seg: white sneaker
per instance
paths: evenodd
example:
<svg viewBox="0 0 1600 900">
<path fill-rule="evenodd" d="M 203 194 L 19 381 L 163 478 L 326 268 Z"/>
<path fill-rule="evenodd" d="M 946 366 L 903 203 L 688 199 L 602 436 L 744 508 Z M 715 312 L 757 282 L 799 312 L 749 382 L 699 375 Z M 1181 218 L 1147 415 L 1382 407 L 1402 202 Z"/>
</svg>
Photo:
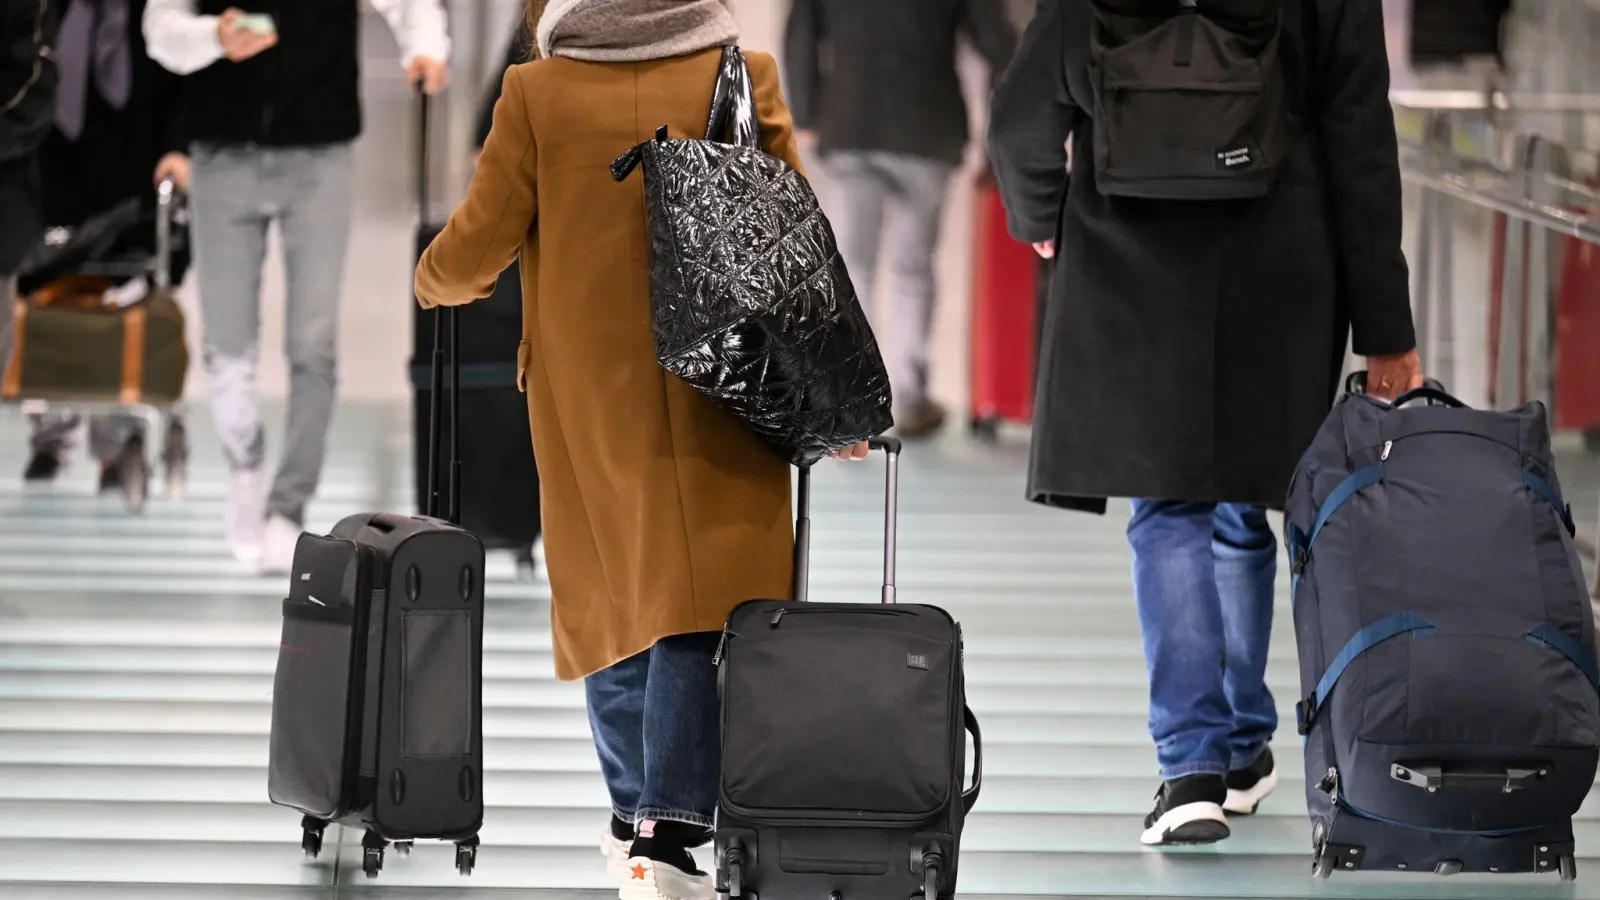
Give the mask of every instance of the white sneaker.
<svg viewBox="0 0 1600 900">
<path fill-rule="evenodd" d="M 266 518 L 264 480 L 259 470 L 242 470 L 231 474 L 227 494 L 225 518 L 227 539 L 233 556 L 241 562 L 254 563 L 259 559 L 263 543 Z"/>
<path fill-rule="evenodd" d="M 614 834 L 608 821 L 602 833 L 599 845 L 600 853 L 604 857 L 608 873 L 613 877 L 621 879 L 626 878 L 629 872 L 629 858 L 631 850 L 631 842 L 617 838 Z"/>
<path fill-rule="evenodd" d="M 257 564 L 261 575 L 287 575 L 292 571 L 294 552 L 303 529 L 282 517 L 274 515 L 266 522 L 265 531 Z"/>
<path fill-rule="evenodd" d="M 687 827 L 673 823 L 662 823 L 646 820 L 638 824 L 638 836 L 629 849 L 618 900 L 713 900 L 715 893 L 712 876 L 699 870 L 692 854 L 674 841 Z M 663 838 L 656 835 L 658 825 L 679 833 Z"/>
</svg>

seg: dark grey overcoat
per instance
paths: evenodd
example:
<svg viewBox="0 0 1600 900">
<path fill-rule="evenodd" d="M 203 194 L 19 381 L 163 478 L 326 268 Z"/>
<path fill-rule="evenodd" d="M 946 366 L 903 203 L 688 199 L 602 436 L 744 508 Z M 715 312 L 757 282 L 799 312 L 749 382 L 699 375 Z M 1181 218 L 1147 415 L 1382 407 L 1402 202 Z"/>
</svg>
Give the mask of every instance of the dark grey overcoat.
<svg viewBox="0 0 1600 900">
<path fill-rule="evenodd" d="M 1106 497 L 1253 503 L 1281 509 L 1293 467 L 1330 408 L 1351 330 L 1358 355 L 1402 353 L 1414 347 L 1407 267 L 1401 248 L 1401 192 L 1381 0 L 1285 0 L 1284 47 L 1303 131 L 1289 169 L 1266 197 L 1252 201 L 1194 202 L 1109 198 L 1098 193 L 1093 175 L 1089 0 L 1042 0 L 1013 65 L 995 93 L 989 147 L 1015 236 L 1030 242 L 1055 239 L 1059 255 L 1042 340 L 1029 496 L 1042 504 L 1104 512 Z M 1214 3 L 1259 3 L 1263 0 L 1209 0 Z M 1070 138 L 1073 173 L 1064 167 Z"/>
</svg>

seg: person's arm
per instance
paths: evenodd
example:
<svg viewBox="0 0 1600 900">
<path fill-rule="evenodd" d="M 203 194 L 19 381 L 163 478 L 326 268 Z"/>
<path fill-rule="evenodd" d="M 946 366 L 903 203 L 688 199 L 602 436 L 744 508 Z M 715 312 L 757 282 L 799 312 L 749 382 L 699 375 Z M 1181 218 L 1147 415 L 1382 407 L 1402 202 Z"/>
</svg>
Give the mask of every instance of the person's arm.
<svg viewBox="0 0 1600 900">
<path fill-rule="evenodd" d="M 801 130 L 813 130 L 816 126 L 818 96 L 820 89 L 820 67 L 821 45 L 825 30 L 820 0 L 793 0 L 785 30 L 784 47 L 787 85 L 794 124 Z"/>
<path fill-rule="evenodd" d="M 219 32 L 219 16 L 198 15 L 194 0 L 149 0 L 142 17 L 142 27 L 149 56 L 167 70 L 180 75 L 186 75 L 203 69 L 224 58 Z"/>
<path fill-rule="evenodd" d="M 409 71 L 416 60 L 425 59 L 443 63 L 448 61 L 451 49 L 446 14 L 442 0 L 370 0 L 372 6 L 387 22 L 395 36 L 401 52 L 401 66 Z"/>
<path fill-rule="evenodd" d="M 1318 78 L 1313 79 L 1320 108 L 1318 123 L 1328 181 L 1326 195 L 1334 213 L 1340 292 L 1351 316 L 1354 350 L 1359 356 L 1392 356 L 1414 349 L 1416 342 L 1409 292 L 1409 272 L 1402 248 L 1402 201 L 1396 125 L 1389 99 L 1390 75 L 1381 0 L 1343 0 L 1332 28 L 1311 30 L 1329 34 L 1312 59 L 1321 59 Z M 1329 4 L 1308 4 L 1307 13 L 1314 15 Z"/>
<path fill-rule="evenodd" d="M 766 153 L 782 160 L 797 171 L 805 173 L 796 135 L 795 120 L 783 96 L 780 77 L 776 60 L 767 53 L 749 53 L 747 59 L 756 101 L 756 110 L 762 146 Z"/>
<path fill-rule="evenodd" d="M 1003 0 L 962 0 L 963 26 L 971 38 L 975 47 L 989 64 L 991 73 L 991 83 L 997 80 L 1010 64 L 1017 47 L 1017 35 L 1006 9 Z"/>
<path fill-rule="evenodd" d="M 502 271 L 515 261 L 536 217 L 536 144 L 518 74 L 523 68 L 506 72 L 501 100 L 496 105 L 493 125 L 465 199 L 422 256 L 415 273 L 415 294 L 423 307 L 463 305 L 491 294 Z"/>
<path fill-rule="evenodd" d="M 1065 78 L 1065 36 L 1060 0 L 1041 0 L 1037 13 L 1025 33 L 1015 59 L 993 94 L 988 139 L 991 161 L 1008 216 L 1009 231 L 1019 240 L 1036 245 L 1053 240 L 1068 182 L 1066 145 L 1077 115 Z"/>
</svg>

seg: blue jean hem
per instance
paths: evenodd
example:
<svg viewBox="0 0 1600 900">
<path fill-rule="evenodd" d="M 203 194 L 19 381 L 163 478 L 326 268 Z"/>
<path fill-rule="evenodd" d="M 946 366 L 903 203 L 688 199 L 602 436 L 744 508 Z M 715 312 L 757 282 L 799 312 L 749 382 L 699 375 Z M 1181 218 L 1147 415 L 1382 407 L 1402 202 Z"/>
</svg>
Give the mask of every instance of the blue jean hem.
<svg viewBox="0 0 1600 900">
<path fill-rule="evenodd" d="M 1223 764 L 1209 763 L 1188 763 L 1175 766 L 1161 768 L 1160 775 L 1164 782 L 1191 775 L 1210 775 L 1225 776 L 1227 772 L 1227 766 Z"/>
<path fill-rule="evenodd" d="M 685 811 L 646 807 L 637 811 L 632 820 L 636 825 L 640 822 L 647 820 L 676 822 L 709 829 L 713 827 L 713 818 Z"/>
</svg>

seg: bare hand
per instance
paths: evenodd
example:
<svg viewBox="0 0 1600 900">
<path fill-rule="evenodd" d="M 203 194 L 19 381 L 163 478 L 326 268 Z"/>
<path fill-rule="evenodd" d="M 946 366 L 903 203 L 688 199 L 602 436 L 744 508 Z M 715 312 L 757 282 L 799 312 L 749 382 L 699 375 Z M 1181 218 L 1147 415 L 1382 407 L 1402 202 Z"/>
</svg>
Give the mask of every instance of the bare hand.
<svg viewBox="0 0 1600 900">
<path fill-rule="evenodd" d="M 868 458 L 870 451 L 869 444 L 864 442 L 828 454 L 831 459 L 843 461 L 861 461 Z"/>
<path fill-rule="evenodd" d="M 434 96 L 444 90 L 449 81 L 449 69 L 445 63 L 437 59 L 419 56 L 413 59 L 407 67 L 406 74 L 408 84 L 421 87 L 424 92 Z"/>
<path fill-rule="evenodd" d="M 1396 355 L 1367 357 L 1367 369 L 1366 390 L 1369 395 L 1392 401 L 1407 391 L 1423 387 L 1425 380 L 1419 355 L 1415 349 L 1406 353 Z"/>
<path fill-rule="evenodd" d="M 1054 259 L 1056 252 L 1055 240 L 1051 239 L 1046 241 L 1033 243 L 1031 246 L 1038 256 L 1044 259 Z"/>
<path fill-rule="evenodd" d="M 153 180 L 158 185 L 167 178 L 171 178 L 176 186 L 180 191 L 187 192 L 189 188 L 191 163 L 187 155 L 177 152 L 169 152 L 159 160 L 154 171 Z"/>
<path fill-rule="evenodd" d="M 236 8 L 229 8 L 220 17 L 218 23 L 218 37 L 224 56 L 231 61 L 240 62 L 251 58 L 276 45 L 278 41 L 277 33 L 264 35 L 238 26 L 238 18 L 246 13 Z"/>
</svg>

